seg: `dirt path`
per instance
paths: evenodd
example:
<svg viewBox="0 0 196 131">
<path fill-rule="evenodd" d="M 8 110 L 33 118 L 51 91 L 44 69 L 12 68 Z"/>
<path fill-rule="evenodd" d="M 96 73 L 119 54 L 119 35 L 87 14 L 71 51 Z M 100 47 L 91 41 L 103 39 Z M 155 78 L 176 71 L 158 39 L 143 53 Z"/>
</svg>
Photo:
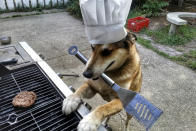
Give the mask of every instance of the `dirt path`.
<svg viewBox="0 0 196 131">
<path fill-rule="evenodd" d="M 187 68 L 170 61 L 139 45 L 137 45 L 142 60 L 143 82 L 141 93 L 144 96 L 153 103 L 164 111 L 164 113 L 151 129 L 151 131 L 192 131 L 196 130 L 196 124 L 195 126 L 196 118 L 196 73 Z M 78 45 L 80 49 L 87 56 L 89 56 L 90 48 L 84 32 L 84 25 L 78 20 L 69 15 L 65 12 L 41 15 L 21 17 L 5 19 L 0 19 L 0 36 L 10 35 L 12 38 L 14 43 L 21 41 L 27 41 L 38 53 L 42 53 L 46 58 L 48 62 L 56 72 L 67 73 L 73 72 L 81 74 L 84 67 L 77 59 L 68 55 L 67 50 L 70 45 Z M 114 131 L 121 131 L 123 126 L 121 118 L 125 118 L 123 111 L 120 115 L 116 115 L 110 120 L 109 124 Z M 66 77 L 62 80 L 68 85 L 73 85 L 76 89 L 80 86 L 83 80 L 83 77 L 76 78 L 72 77 Z M 131 123 L 130 131 L 144 131 L 144 128 L 133 119 L 132 118 Z M 97 94 L 96 97 L 87 101 L 95 108 L 97 105 L 105 103 Z"/>
</svg>

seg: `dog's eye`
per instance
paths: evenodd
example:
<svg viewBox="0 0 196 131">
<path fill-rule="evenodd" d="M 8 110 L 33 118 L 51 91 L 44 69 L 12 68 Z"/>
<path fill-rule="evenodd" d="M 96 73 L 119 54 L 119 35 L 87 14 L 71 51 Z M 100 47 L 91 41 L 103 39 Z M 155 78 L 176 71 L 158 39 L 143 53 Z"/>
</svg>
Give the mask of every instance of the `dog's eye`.
<svg viewBox="0 0 196 131">
<path fill-rule="evenodd" d="M 94 52 L 94 48 L 92 44 L 91 43 L 91 47 Z"/>
<path fill-rule="evenodd" d="M 101 53 L 102 56 L 107 56 L 111 54 L 112 50 L 104 49 Z"/>
</svg>

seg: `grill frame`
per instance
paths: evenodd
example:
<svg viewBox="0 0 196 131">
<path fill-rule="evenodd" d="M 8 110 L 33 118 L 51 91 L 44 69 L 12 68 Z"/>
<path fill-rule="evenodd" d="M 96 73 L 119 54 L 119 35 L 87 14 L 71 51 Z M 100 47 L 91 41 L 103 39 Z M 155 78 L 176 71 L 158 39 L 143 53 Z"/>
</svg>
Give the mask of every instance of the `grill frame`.
<svg viewBox="0 0 196 131">
<path fill-rule="evenodd" d="M 60 78 L 48 64 L 43 60 L 40 57 L 28 44 L 29 43 L 24 42 L 20 42 L 14 47 L 18 47 L 16 48 L 20 50 L 16 50 L 21 54 L 25 54 L 22 56 L 25 61 L 27 57 L 29 61 L 23 65 L 15 67 L 13 66 L 12 70 L 13 69 L 21 68 L 24 66 L 33 65 L 31 64 L 36 64 L 40 70 L 45 76 L 53 86 L 54 88 L 55 86 L 57 93 L 63 97 L 66 97 L 74 93 L 69 88 Z M 76 113 L 77 114 L 79 118 L 81 118 L 88 114 L 90 112 L 88 108 L 83 104 L 81 104 L 77 110 Z M 110 131 L 110 128 L 106 125 L 108 124 L 104 123 L 100 126 L 99 125 L 98 131 L 108 131 L 108 127 Z"/>
<path fill-rule="evenodd" d="M 79 122 L 82 118 L 82 116 L 77 112 L 72 113 L 70 120 L 68 119 L 70 116 L 63 116 L 61 109 L 62 101 L 65 97 L 47 76 L 39 66 L 35 63 L 18 69 L 12 70 L 12 72 L 2 77 L 1 84 L 2 90 L 6 88 L 8 88 L 8 90 L 13 90 L 10 92 L 5 92 L 10 95 L 8 101 L 0 101 L 1 104 L 5 103 L 10 108 L 5 108 L 6 107 L 5 105 L 1 106 L 6 109 L 1 108 L 3 112 L 1 114 L 1 118 L 5 118 L 3 123 L 1 119 L 1 121 L 0 126 L 2 131 L 5 130 L 19 130 L 19 126 L 20 127 L 24 127 L 21 130 L 24 128 L 32 127 L 32 126 L 37 130 L 42 130 L 52 125 L 47 126 L 48 122 L 54 121 L 54 119 L 59 121 L 62 124 L 58 127 L 66 126 L 62 123 L 66 118 L 68 120 L 65 124 L 73 120 L 74 124 L 74 125 L 79 123 Z M 41 94 L 44 94 L 49 93 L 52 98 L 55 98 L 52 101 L 50 97 L 46 97 L 46 100 L 42 101 L 42 95 L 38 97 L 39 101 L 37 99 L 37 104 L 35 103 L 32 107 L 25 109 L 17 108 L 13 108 L 11 102 L 12 98 L 18 93 L 22 90 L 22 91 L 27 90 L 40 90 L 37 92 L 42 92 Z M 17 116 L 18 120 L 14 120 L 14 122 L 13 123 L 9 122 L 9 118 L 14 115 Z M 31 85 L 31 80 L 32 82 L 38 84 L 37 86 L 33 85 Z M 44 87 L 48 87 L 45 89 L 49 89 L 49 91 L 43 91 Z M 46 85 L 42 87 L 42 85 L 38 82 L 44 83 Z M 52 115 L 47 113 L 47 109 L 49 112 L 53 112 Z M 37 115 L 35 114 L 39 114 L 39 112 L 43 112 L 44 114 Z M 33 73 L 28 71 L 32 71 L 30 70 L 35 69 L 37 70 L 33 70 Z M 3 87 L 2 85 L 8 85 L 7 87 Z M 52 118 L 48 120 L 48 115 Z M 47 120 L 47 121 L 43 123 L 43 120 Z M 54 109 L 49 109 L 54 106 Z M 12 113 L 8 116 L 9 112 L 11 112 Z M 20 76 L 24 74 L 27 74 L 24 76 Z M 26 76 L 26 80 L 28 81 L 24 81 Z M 54 104 L 58 106 L 50 105 Z M 38 124 L 42 122 L 42 125 Z M 59 123 L 55 122 L 55 123 L 59 125 Z M 54 123 L 53 126 L 57 126 Z M 28 85 L 26 85 L 22 84 L 24 83 Z M 40 95 L 40 93 L 35 94 Z M 27 125 L 27 127 L 22 126 Z M 56 116 L 52 116 L 56 114 Z M 45 115 L 45 117 L 42 116 Z M 20 123 L 23 122 L 25 123 Z"/>
</svg>

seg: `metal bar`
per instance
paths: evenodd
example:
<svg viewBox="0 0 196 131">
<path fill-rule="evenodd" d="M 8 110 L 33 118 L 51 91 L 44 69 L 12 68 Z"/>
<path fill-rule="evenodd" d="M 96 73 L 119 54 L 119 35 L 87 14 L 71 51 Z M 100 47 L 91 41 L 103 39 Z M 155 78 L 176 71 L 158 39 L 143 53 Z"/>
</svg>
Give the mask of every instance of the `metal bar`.
<svg viewBox="0 0 196 131">
<path fill-rule="evenodd" d="M 21 78 L 31 76 L 32 78 L 35 74 L 36 75 L 44 77 L 42 75 L 37 73 L 37 71 L 31 71 L 33 72 L 29 72 L 25 73 L 23 72 L 19 74 L 14 74 L 15 77 L 19 79 L 19 78 L 23 77 Z M 25 75 L 25 76 L 24 77 L 24 75 Z"/>
<path fill-rule="evenodd" d="M 32 67 L 25 68 L 18 71 L 15 71 L 14 74 L 19 74 L 28 72 L 32 71 L 30 72 L 38 71 L 38 69 L 32 66 Z"/>
<path fill-rule="evenodd" d="M 9 130 L 10 131 L 15 131 L 21 129 L 22 127 L 23 126 L 27 124 L 32 122 L 33 120 L 34 119 L 28 120 L 30 119 L 26 119 L 26 121 L 23 120 L 23 122 L 17 126 L 13 126 L 15 127 Z M 35 124 L 34 122 L 33 124 Z M 17 121 L 17 123 L 18 123 L 18 122 Z"/>
<path fill-rule="evenodd" d="M 12 124 L 10 124 L 2 129 L 5 130 L 5 129 L 8 130 L 8 128 L 11 128 L 10 126 L 13 126 Z M 14 124 L 14 128 L 15 128 L 16 124 L 15 126 Z M 18 121 L 17 123 L 19 123 Z M 9 129 L 11 130 L 13 129 Z M 27 115 L 27 114 L 26 113 L 26 115 Z M 24 116 L 25 118 L 25 115 Z M 19 116 L 19 118 L 20 118 L 20 117 Z M 21 121 L 20 120 L 20 122 L 21 122 Z"/>
<path fill-rule="evenodd" d="M 43 113 L 37 117 L 35 118 L 38 119 L 44 115 L 55 110 L 60 108 L 61 107 L 54 108 L 50 110 L 47 112 L 45 111 L 48 110 L 50 108 L 51 108 L 61 103 L 58 103 L 51 106 L 48 106 L 42 110 L 39 111 L 35 113 L 33 113 L 34 116 L 40 113 Z M 45 112 L 45 113 L 44 114 L 44 112 Z"/>
<path fill-rule="evenodd" d="M 32 113 L 36 112 L 36 111 L 41 109 L 44 108 L 46 107 L 44 106 L 49 106 L 47 105 L 52 104 L 57 102 L 61 99 L 58 98 L 55 98 L 55 99 L 48 101 L 46 102 L 48 103 L 43 103 L 40 105 L 35 106 L 33 110 L 32 108 Z"/>
<path fill-rule="evenodd" d="M 53 128 L 54 131 L 57 130 L 61 130 L 58 128 L 61 128 L 65 126 L 67 125 L 65 124 L 67 124 L 77 118 L 74 118 L 70 119 L 70 120 L 65 122 L 64 124 L 59 126 L 55 128 Z M 67 128 L 66 127 L 66 129 L 67 129 Z"/>
<path fill-rule="evenodd" d="M 47 125 L 48 123 L 47 122 L 49 122 L 49 123 L 53 121 L 55 122 L 59 119 L 61 118 L 63 121 L 62 117 L 63 119 L 63 114 L 60 114 L 60 115 L 52 119 L 51 119 L 48 121 L 44 123 L 40 126 L 42 126 L 42 130 L 45 130 L 48 126 Z M 44 125 L 45 127 L 43 127 Z M 62 112 L 61 111 L 61 113 L 62 113 Z M 45 125 L 46 125 L 47 126 L 45 126 Z"/>
<path fill-rule="evenodd" d="M 31 78 L 29 77 L 29 78 L 18 79 L 16 77 L 18 83 L 20 83 L 23 84 L 24 83 L 24 84 L 30 84 L 28 82 L 35 82 L 35 80 L 42 81 L 43 80 L 45 82 L 47 81 L 42 77 L 41 76 L 33 76 L 33 77 L 31 77 Z M 24 80 L 22 81 L 22 80 Z M 34 79 L 33 79 L 34 78 Z M 33 80 L 33 81 L 32 81 Z M 45 80 L 45 81 L 44 80 Z"/>
<path fill-rule="evenodd" d="M 26 83 L 25 84 L 20 86 L 21 88 L 22 89 L 26 87 L 26 88 L 29 87 L 35 86 L 36 87 L 40 87 L 46 85 L 46 83 L 42 82 L 40 83 L 30 82 L 28 83 L 30 84 Z"/>
<path fill-rule="evenodd" d="M 22 129 L 19 130 L 22 131 L 29 131 L 31 129 L 27 129 L 33 127 L 34 125 L 37 129 L 38 128 L 36 124 L 37 123 L 33 123 L 29 125 Z"/>
<path fill-rule="evenodd" d="M 21 92 L 21 90 L 18 84 L 13 75 L 12 73 L 11 75 L 14 81 L 20 92 Z"/>
<path fill-rule="evenodd" d="M 37 73 L 38 72 L 33 72 L 33 71 L 30 73 L 26 73 L 16 74 L 18 75 L 14 74 L 14 75 L 17 79 L 21 79 L 29 76 L 33 77 L 35 75 L 44 77 L 42 75 Z M 25 75 L 25 76 L 24 77 L 24 75 Z"/>
<path fill-rule="evenodd" d="M 44 130 L 51 130 L 49 129 L 53 127 L 51 126 L 55 126 L 55 124 L 58 124 L 63 121 L 65 120 L 63 119 L 61 119 L 54 122 L 54 123 L 50 125 L 45 128 L 41 129 Z M 62 125 L 63 125 L 63 124 L 62 123 Z"/>
<path fill-rule="evenodd" d="M 48 98 L 51 94 L 48 95 L 43 97 L 39 97 L 39 98 L 35 104 L 37 105 L 45 101 L 48 101 L 48 99 L 55 99 L 57 97 L 55 96 L 51 96 L 51 98 Z"/>
<path fill-rule="evenodd" d="M 40 88 L 36 87 L 34 91 L 33 89 L 34 92 L 38 93 L 46 91 L 48 91 L 46 92 L 52 91 L 48 89 L 49 86 L 47 84 L 43 86 L 40 86 Z"/>
<path fill-rule="evenodd" d="M 4 80 L 4 79 L 0 81 L 0 87 L 1 87 L 8 84 L 14 84 L 10 82 L 14 82 L 14 81 L 11 76 L 10 74 L 10 79 L 5 80 L 7 79 Z"/>
<path fill-rule="evenodd" d="M 29 81 L 29 83 L 21 84 L 20 88 L 21 86 L 21 88 L 29 85 L 34 84 L 35 86 L 35 81 Z M 43 82 L 45 81 L 39 81 L 42 82 L 38 84 L 40 85 L 41 84 L 47 84 Z M 41 80 L 43 80 L 42 78 Z"/>
<path fill-rule="evenodd" d="M 77 124 L 79 121 L 77 121 L 75 122 L 64 129 L 62 130 L 64 131 Z"/>
<path fill-rule="evenodd" d="M 25 84 L 31 84 L 27 82 L 36 82 L 36 80 L 42 81 L 43 80 L 44 82 L 44 79 L 46 83 L 46 81 L 43 77 L 39 76 L 32 76 L 34 77 L 29 78 L 31 77 L 27 78 L 19 79 L 16 78 L 18 83 Z M 33 80 L 33 78 L 34 78 L 34 79 Z"/>
<path fill-rule="evenodd" d="M 33 119 L 35 122 L 40 131 L 41 131 L 40 127 L 33 116 L 31 112 L 31 117 L 32 115 Z"/>
<path fill-rule="evenodd" d="M 40 127 L 41 127 L 48 123 L 49 122 L 50 122 L 59 118 L 64 115 L 62 114 L 61 110 L 58 112 L 56 112 L 47 116 L 48 117 L 43 117 L 45 118 L 39 121 L 38 122 Z M 54 115 L 59 114 L 60 113 L 60 115 L 59 115 L 54 119 L 50 119 L 48 118 L 52 117 L 52 115 Z M 45 121 L 46 119 L 47 121 L 41 124 L 41 122 Z M 50 120 L 47 120 L 48 119 Z"/>
<path fill-rule="evenodd" d="M 43 85 L 36 86 L 32 85 L 33 86 L 28 86 L 28 90 L 27 88 L 28 91 L 33 91 L 37 93 L 39 90 L 44 90 L 48 89 L 49 86 L 47 84 L 43 84 Z M 38 90 L 38 91 L 37 92 L 37 90 Z"/>
<path fill-rule="evenodd" d="M 1 87 L 0 88 L 2 88 L 2 90 L 0 90 L 1 94 L 4 94 L 11 93 L 13 89 L 13 93 L 15 91 L 16 93 L 15 87 L 16 89 L 16 85 L 13 85 L 11 86 L 8 85 L 6 86 L 3 87 L 5 88 Z M 0 96 L 3 97 L 4 97 L 4 95 Z"/>
<path fill-rule="evenodd" d="M 15 94 L 11 94 L 6 98 L 0 100 L 3 102 L 0 102 L 0 105 L 4 105 L 6 103 L 9 101 L 12 101 L 12 98 L 16 95 Z M 10 97 L 11 99 L 9 99 Z M 3 104 L 3 103 L 4 103 L 4 104 Z"/>
</svg>

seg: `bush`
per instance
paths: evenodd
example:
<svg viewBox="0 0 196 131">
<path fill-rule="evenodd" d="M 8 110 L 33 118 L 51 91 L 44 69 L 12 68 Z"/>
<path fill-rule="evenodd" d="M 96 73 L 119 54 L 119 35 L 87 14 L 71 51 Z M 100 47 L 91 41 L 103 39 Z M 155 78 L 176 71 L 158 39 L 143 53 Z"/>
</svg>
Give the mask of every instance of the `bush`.
<svg viewBox="0 0 196 131">
<path fill-rule="evenodd" d="M 142 12 L 145 14 L 147 14 L 145 15 L 149 17 L 154 16 L 159 16 L 160 14 L 163 10 L 163 8 L 167 7 L 169 4 L 168 2 L 161 0 L 148 0 L 143 4 L 142 8 Z"/>
<path fill-rule="evenodd" d="M 73 15 L 79 18 L 82 18 L 81 10 L 80 9 L 79 0 L 69 0 L 67 3 L 66 7 L 68 8 L 66 10 L 72 14 Z"/>
</svg>

